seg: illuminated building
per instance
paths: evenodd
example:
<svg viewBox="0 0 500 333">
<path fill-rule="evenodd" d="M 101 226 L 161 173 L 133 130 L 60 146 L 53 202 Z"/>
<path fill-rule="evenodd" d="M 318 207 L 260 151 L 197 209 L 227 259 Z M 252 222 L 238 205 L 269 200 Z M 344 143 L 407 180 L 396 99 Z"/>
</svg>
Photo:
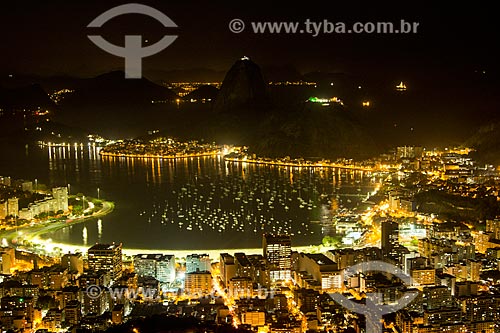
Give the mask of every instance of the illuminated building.
<svg viewBox="0 0 500 333">
<path fill-rule="evenodd" d="M 113 307 L 112 312 L 112 316 L 111 320 L 113 324 L 121 324 L 123 323 L 124 313 L 124 305 L 122 304 L 117 304 Z"/>
<path fill-rule="evenodd" d="M 186 273 L 190 273 L 198 271 L 206 271 L 211 272 L 211 261 L 208 254 L 191 254 L 186 257 Z"/>
<path fill-rule="evenodd" d="M 500 239 L 500 220 L 498 219 L 494 219 L 496 220 L 487 220 L 486 223 L 486 232 L 492 232 L 491 237 L 495 239 Z"/>
<path fill-rule="evenodd" d="M 434 285 L 436 280 L 436 270 L 433 268 L 417 268 L 415 269 L 411 269 L 410 272 L 411 278 L 413 279 L 413 283 L 416 285 Z"/>
<path fill-rule="evenodd" d="M 66 322 L 70 325 L 76 325 L 80 322 L 81 318 L 81 305 L 79 301 L 77 300 L 73 300 L 69 302 L 68 302 L 64 308 L 64 314 Z"/>
<path fill-rule="evenodd" d="M 251 278 L 253 275 L 253 267 L 247 256 L 243 253 L 235 253 L 234 258 L 235 258 L 236 270 L 236 276 L 241 277 L 247 277 Z"/>
<path fill-rule="evenodd" d="M 8 214 L 8 206 L 7 201 L 3 201 L 5 202 L 0 202 L 0 220 L 5 219 Z"/>
<path fill-rule="evenodd" d="M 261 311 L 247 311 L 242 314 L 242 323 L 253 327 L 257 326 L 261 326 L 265 325 L 265 312 Z"/>
<path fill-rule="evenodd" d="M 436 286 L 432 287 L 425 287 L 423 291 L 423 302 L 426 309 L 430 310 L 444 308 L 450 308 L 454 306 L 454 304 L 450 289 L 445 286 Z"/>
<path fill-rule="evenodd" d="M 102 244 L 98 243 L 88 249 L 88 259 L 89 269 L 95 272 L 102 270 L 106 271 L 112 281 L 116 281 L 120 277 L 122 273 L 122 244 Z"/>
<path fill-rule="evenodd" d="M 82 288 L 86 288 L 92 285 L 103 286 L 107 286 L 110 284 L 109 279 L 109 274 L 106 274 L 108 273 L 104 271 L 94 272 L 88 272 L 88 271 L 78 277 L 78 285 Z"/>
<path fill-rule="evenodd" d="M 460 323 L 462 318 L 462 313 L 461 309 L 457 307 L 451 308 L 444 308 L 429 310 L 424 311 L 424 325 L 440 325 L 450 323 Z"/>
<path fill-rule="evenodd" d="M 96 315 L 102 315 L 108 308 L 107 296 L 107 292 L 102 289 L 103 291 L 94 295 L 90 296 L 85 287 L 80 290 L 80 299 L 82 306 L 82 311 L 83 315 L 93 314 Z"/>
<path fill-rule="evenodd" d="M 381 224 L 382 229 L 381 234 L 381 246 L 382 252 L 385 257 L 393 259 L 397 258 L 398 254 L 395 250 L 399 247 L 399 226 L 397 222 L 391 221 L 386 221 Z"/>
<path fill-rule="evenodd" d="M 459 297 L 458 300 L 461 306 L 464 311 L 465 318 L 470 321 L 493 321 L 500 322 L 500 312 L 491 310 L 500 308 L 500 295 L 496 294 L 482 294 L 480 295 L 475 295 Z"/>
<path fill-rule="evenodd" d="M 14 248 L 2 247 L 4 248 L 0 248 L 0 273 L 3 274 L 10 274 L 11 272 L 11 268 L 14 268 L 16 263 L 15 254 L 15 250 Z"/>
<path fill-rule="evenodd" d="M 316 312 L 318 306 L 320 295 L 319 291 L 314 290 L 301 288 L 296 290 L 294 294 L 295 300 L 297 304 L 301 311 L 305 313 L 312 312 Z"/>
<path fill-rule="evenodd" d="M 69 253 L 62 256 L 61 261 L 61 265 L 65 268 L 66 268 L 71 272 L 75 272 L 78 274 L 82 274 L 83 272 L 83 257 L 81 253 L 77 253 L 73 254 Z"/>
<path fill-rule="evenodd" d="M 251 263 L 252 267 L 253 276 L 252 277 L 254 282 L 258 283 L 261 286 L 265 287 L 269 287 L 271 281 L 270 281 L 268 265 L 262 254 L 255 254 L 253 255 L 248 255 L 247 257 Z"/>
<path fill-rule="evenodd" d="M 478 281 L 480 280 L 480 276 L 482 265 L 481 261 L 477 260 L 468 260 L 466 261 L 467 273 L 467 280 L 470 281 Z"/>
<path fill-rule="evenodd" d="M 153 254 L 139 254 L 134 256 L 133 262 L 134 264 L 134 270 L 138 276 L 144 277 L 146 276 L 153 277 L 159 281 L 164 283 L 167 282 L 169 283 L 174 281 L 176 276 L 175 267 L 175 258 L 173 255 Z"/>
<path fill-rule="evenodd" d="M 234 277 L 229 280 L 229 287 L 228 285 L 229 295 L 233 298 L 248 298 L 252 297 L 253 291 L 253 280 L 249 277 Z"/>
<path fill-rule="evenodd" d="M 18 198 L 9 198 L 7 202 L 7 215 L 10 216 L 17 217 L 18 215 L 19 209 Z"/>
<path fill-rule="evenodd" d="M 283 235 L 263 234 L 263 253 L 264 257 L 270 265 L 270 277 L 272 281 L 283 280 L 289 280 L 291 277 L 291 237 L 288 235 Z"/>
<path fill-rule="evenodd" d="M 396 157 L 399 158 L 411 158 L 409 159 L 416 158 L 421 158 L 423 155 L 423 147 L 417 146 L 398 146 L 396 152 Z"/>
<path fill-rule="evenodd" d="M 342 289 L 343 285 L 343 271 L 338 269 L 338 265 L 323 254 L 307 254 L 301 253 L 299 256 L 299 263 L 298 272 L 307 272 L 316 281 L 321 284 L 321 290 L 328 290 L 332 289 L 337 290 Z"/>
<path fill-rule="evenodd" d="M 220 256 L 220 275 L 224 286 L 228 286 L 228 283 L 230 279 L 236 276 L 236 268 L 235 261 L 233 256 L 227 253 L 221 253 Z"/>
<path fill-rule="evenodd" d="M 68 286 L 63 288 L 59 296 L 59 300 L 60 308 L 64 308 L 71 302 L 79 299 L 79 289 L 77 286 L 71 285 L 73 286 Z"/>
<path fill-rule="evenodd" d="M 197 272 L 186 273 L 185 278 L 185 292 L 187 295 L 200 297 L 201 296 L 210 293 L 212 290 L 212 277 L 210 272 L 206 271 L 195 271 Z"/>
<path fill-rule="evenodd" d="M 65 212 L 68 211 L 68 188 L 66 187 L 60 187 L 56 188 L 53 188 L 52 191 L 53 198 L 56 200 L 56 205 L 54 211 L 61 211 Z"/>
</svg>

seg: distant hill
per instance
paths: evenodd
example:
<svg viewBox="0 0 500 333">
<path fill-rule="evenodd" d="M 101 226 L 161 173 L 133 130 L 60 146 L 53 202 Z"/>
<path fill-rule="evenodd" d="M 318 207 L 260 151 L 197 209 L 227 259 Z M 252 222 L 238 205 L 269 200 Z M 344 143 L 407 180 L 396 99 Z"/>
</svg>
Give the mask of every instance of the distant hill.
<svg viewBox="0 0 500 333">
<path fill-rule="evenodd" d="M 498 122 L 483 126 L 472 136 L 464 142 L 464 146 L 468 147 L 472 147 L 477 150 L 473 154 L 475 158 L 481 162 L 494 164 L 495 165 L 500 165 L 500 123 Z"/>
<path fill-rule="evenodd" d="M 142 134 L 145 130 L 157 127 L 162 121 L 166 121 L 165 111 L 173 108 L 173 101 L 179 97 L 169 89 L 156 84 L 144 78 L 138 79 L 125 79 L 123 71 L 115 71 L 98 76 L 94 78 L 80 80 L 74 88 L 74 93 L 63 99 L 60 105 L 63 111 L 58 115 L 57 120 L 70 125 L 88 129 L 93 132 L 98 132 L 108 136 L 115 137 L 124 136 L 128 137 Z"/>
<path fill-rule="evenodd" d="M 294 108 L 275 113 L 266 119 L 259 128 L 258 132 L 250 149 L 259 155 L 275 157 L 285 156 L 298 157 L 325 158 L 334 159 L 340 157 L 365 158 L 376 154 L 376 147 L 372 138 L 367 134 L 366 130 L 359 122 L 354 115 L 340 106 L 324 106 L 314 103 L 304 103 Z"/>
<path fill-rule="evenodd" d="M 4 88 L 0 87 L 0 107 L 6 109 L 35 109 L 39 107 L 46 109 L 54 109 L 56 106 L 39 84 L 31 84 L 31 85 L 14 88 Z"/>
<path fill-rule="evenodd" d="M 248 111 L 260 113 L 265 112 L 268 105 L 269 99 L 267 88 L 267 83 L 263 77 L 259 66 L 249 59 L 245 57 L 235 62 L 227 73 L 222 84 L 221 88 L 214 105 L 214 111 L 219 113 L 226 112 L 237 113 L 243 111 L 248 112 Z"/>
<path fill-rule="evenodd" d="M 148 103 L 152 101 L 165 100 L 175 100 L 178 96 L 168 89 L 152 82 L 145 78 L 137 79 L 125 79 L 123 71 L 113 71 L 93 78 L 81 80 L 75 88 L 75 93 L 64 100 L 64 105 L 67 106 L 75 104 L 89 104 L 102 102 L 114 105 L 124 105 Z"/>
<path fill-rule="evenodd" d="M 47 118 L 51 117 L 57 109 L 56 106 L 39 84 L 33 84 L 25 86 L 13 87 L 5 88 L 0 86 L 0 137 L 10 136 L 14 136 L 18 137 L 22 136 L 24 129 L 35 123 L 45 122 Z M 37 116 L 38 110 L 42 111 L 43 116 Z M 50 111 L 50 115 L 45 115 L 46 110 Z"/>
</svg>

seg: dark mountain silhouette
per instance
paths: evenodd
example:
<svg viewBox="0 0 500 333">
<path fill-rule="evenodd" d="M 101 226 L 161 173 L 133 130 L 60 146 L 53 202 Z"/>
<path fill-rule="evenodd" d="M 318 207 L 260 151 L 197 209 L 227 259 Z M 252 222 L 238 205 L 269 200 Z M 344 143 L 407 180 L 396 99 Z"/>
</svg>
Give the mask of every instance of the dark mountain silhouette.
<svg viewBox="0 0 500 333">
<path fill-rule="evenodd" d="M 20 137 L 24 135 L 25 129 L 34 126 L 38 126 L 42 123 L 46 123 L 47 119 L 51 117 L 57 109 L 56 106 L 39 84 L 31 84 L 33 85 L 6 88 L 0 87 L 0 137 Z M 48 110 L 49 114 L 44 113 Z"/>
<path fill-rule="evenodd" d="M 472 153 L 475 158 L 481 162 L 494 164 L 495 165 L 500 165 L 500 123 L 498 122 L 480 127 L 476 133 L 467 140 L 462 144 L 466 147 L 473 147 L 476 151 Z"/>
<path fill-rule="evenodd" d="M 236 113 L 250 110 L 256 112 L 265 112 L 267 107 L 268 99 L 267 84 L 263 77 L 259 66 L 249 59 L 245 57 L 236 62 L 227 73 L 225 77 L 215 103 L 214 107 L 214 111 L 219 113 L 224 112 L 229 112 Z"/>
<path fill-rule="evenodd" d="M 194 100 L 206 100 L 210 99 L 211 100 L 215 100 L 219 92 L 219 91 L 216 87 L 209 85 L 203 85 L 201 86 L 195 90 L 184 96 L 183 99 L 187 101 Z"/>
<path fill-rule="evenodd" d="M 60 104 L 63 111 L 59 114 L 57 120 L 70 125 L 88 129 L 93 132 L 98 132 L 111 137 L 128 137 L 142 134 L 145 130 L 158 127 L 162 122 L 167 121 L 166 112 L 174 108 L 171 102 L 178 98 L 175 93 L 144 78 L 138 79 L 125 79 L 123 71 L 115 71 L 98 76 L 94 78 L 80 80 L 73 93 L 64 99 Z"/>
<path fill-rule="evenodd" d="M 68 105 L 84 103 L 91 103 L 104 102 L 111 105 L 123 105 L 151 103 L 151 101 L 168 100 L 174 100 L 178 97 L 167 88 L 158 85 L 144 78 L 138 79 L 125 79 L 123 71 L 116 71 L 108 73 L 92 78 L 82 80 L 76 88 L 74 93 L 64 100 L 64 105 Z"/>
<path fill-rule="evenodd" d="M 373 155 L 376 151 L 375 143 L 354 115 L 340 106 L 324 106 L 313 103 L 304 103 L 294 108 L 275 113 L 266 119 L 260 127 L 254 141 L 250 146 L 251 150 L 259 155 L 265 156 L 278 157 L 288 156 L 295 157 L 327 158 L 334 159 L 340 157 L 365 158 Z"/>
<path fill-rule="evenodd" d="M 325 98 L 334 96 L 331 91 L 318 89 L 313 86 L 274 86 L 270 88 L 264 80 L 258 66 L 248 59 L 241 59 L 236 62 L 228 72 L 218 95 L 214 107 L 216 112 L 208 113 L 209 106 L 196 106 L 191 103 L 184 103 L 178 116 L 164 127 L 165 133 L 185 138 L 197 137 L 222 143 L 250 146 L 251 151 L 263 156 L 282 157 L 286 156 L 330 158 L 345 157 L 365 157 L 376 152 L 374 143 L 353 112 L 337 104 L 330 106 L 323 106 L 318 103 L 306 102 L 309 97 L 316 96 Z M 196 97 L 206 96 L 207 87 L 203 87 L 191 94 Z M 212 87 L 210 92 L 216 92 Z"/>
<path fill-rule="evenodd" d="M 54 109 L 55 105 L 39 84 L 33 84 L 32 85 L 15 88 L 4 88 L 0 87 L 0 107 L 7 109 L 28 109 L 33 110 L 38 108 L 49 109 Z"/>
</svg>

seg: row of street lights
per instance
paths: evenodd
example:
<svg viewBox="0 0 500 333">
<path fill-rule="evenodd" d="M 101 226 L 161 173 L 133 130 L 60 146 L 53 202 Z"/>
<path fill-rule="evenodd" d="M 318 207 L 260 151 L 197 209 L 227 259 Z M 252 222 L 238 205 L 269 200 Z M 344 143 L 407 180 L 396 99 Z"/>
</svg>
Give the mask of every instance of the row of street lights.
<svg viewBox="0 0 500 333">
<path fill-rule="evenodd" d="M 71 193 L 71 184 L 68 183 L 67 185 L 68 191 L 68 195 L 72 194 Z M 97 199 L 100 199 L 100 189 L 101 188 L 97 187 Z M 37 182 L 36 178 L 35 180 L 35 184 Z"/>
</svg>

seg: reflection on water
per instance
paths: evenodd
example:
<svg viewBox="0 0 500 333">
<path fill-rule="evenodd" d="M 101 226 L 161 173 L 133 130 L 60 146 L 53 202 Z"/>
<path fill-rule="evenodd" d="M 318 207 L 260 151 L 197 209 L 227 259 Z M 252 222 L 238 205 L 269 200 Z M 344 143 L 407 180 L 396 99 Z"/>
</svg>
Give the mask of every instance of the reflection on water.
<svg viewBox="0 0 500 333">
<path fill-rule="evenodd" d="M 48 148 L 30 147 L 30 153 L 25 158 L 27 164 L 44 164 L 48 172 L 47 183 L 60 185 L 69 184 L 73 195 L 79 192 L 96 197 L 98 187 L 101 197 L 116 202 L 116 211 L 102 219 L 75 225 L 46 235 L 56 241 L 80 244 L 115 241 L 124 243 L 126 247 L 180 249 L 204 249 L 250 247 L 260 247 L 263 232 L 291 233 L 294 245 L 304 245 L 320 242 L 326 229 L 321 226 L 343 207 L 354 207 L 374 189 L 378 180 L 365 172 L 348 170 L 268 166 L 260 166 L 253 164 L 237 164 L 226 162 L 220 157 L 205 157 L 182 159 L 140 159 L 113 157 L 100 157 L 98 147 L 71 145 L 64 147 L 54 147 Z M 28 178 L 20 174 L 14 174 L 18 178 Z"/>
</svg>

